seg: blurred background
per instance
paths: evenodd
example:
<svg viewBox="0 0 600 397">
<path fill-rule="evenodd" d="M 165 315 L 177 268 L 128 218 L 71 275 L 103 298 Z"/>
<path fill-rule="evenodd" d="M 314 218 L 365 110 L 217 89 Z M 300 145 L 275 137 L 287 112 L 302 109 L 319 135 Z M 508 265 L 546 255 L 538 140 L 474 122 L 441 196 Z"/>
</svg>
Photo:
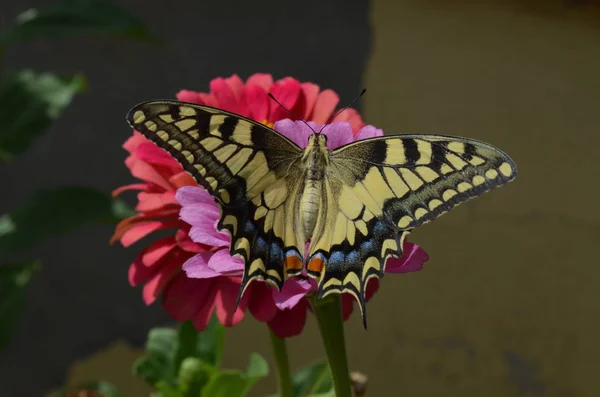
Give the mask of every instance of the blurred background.
<svg viewBox="0 0 600 397">
<path fill-rule="evenodd" d="M 427 249 L 431 259 L 421 272 L 383 279 L 381 290 L 369 304 L 369 330 L 365 333 L 357 315 L 345 324 L 351 368 L 369 375 L 368 396 L 592 397 L 600 395 L 598 377 L 600 349 L 600 264 L 594 248 L 600 237 L 599 183 L 600 107 L 600 10 L 594 1 L 501 1 L 331 0 L 227 2 L 114 0 L 119 5 L 138 16 L 167 46 L 103 37 L 40 39 L 7 48 L 3 55 L 5 69 L 32 68 L 66 74 L 85 72 L 89 87 L 24 155 L 0 167 L 0 213 L 8 212 L 39 188 L 81 183 L 106 192 L 134 181 L 123 162 L 127 154 L 121 146 L 131 133 L 123 117 L 132 105 L 145 100 L 172 97 L 181 89 L 207 91 L 210 79 L 238 73 L 243 79 L 256 72 L 272 73 L 275 78 L 290 76 L 336 90 L 347 103 L 364 87 L 368 90 L 358 106 L 366 122 L 384 129 L 385 133 L 436 133 L 479 138 L 503 149 L 518 163 L 520 174 L 516 181 L 468 203 L 413 233 L 409 239 Z M 149 327 L 171 323 L 158 304 L 146 308 L 139 292 L 127 284 L 127 269 L 138 250 L 108 246 L 112 225 L 87 227 L 77 233 L 46 241 L 30 251 L 32 256 L 43 258 L 44 268 L 33 278 L 24 314 L 11 345 L 0 353 L 0 397 L 38 396 L 63 385 L 93 379 L 111 380 L 130 396 L 148 395 L 146 385 L 130 376 L 131 363 L 140 354 Z M 224 365 L 243 367 L 250 352 L 262 352 L 270 361 L 268 332 L 264 325 L 247 316 L 242 324 L 228 331 Z M 315 319 L 310 319 L 303 334 L 288 341 L 293 367 L 323 356 Z M 42 8 L 55 2 L 3 0 L 0 6 L 0 29 L 11 27 L 16 16 L 28 8 Z M 254 395 L 261 396 L 276 388 L 273 375 L 259 384 Z"/>
</svg>

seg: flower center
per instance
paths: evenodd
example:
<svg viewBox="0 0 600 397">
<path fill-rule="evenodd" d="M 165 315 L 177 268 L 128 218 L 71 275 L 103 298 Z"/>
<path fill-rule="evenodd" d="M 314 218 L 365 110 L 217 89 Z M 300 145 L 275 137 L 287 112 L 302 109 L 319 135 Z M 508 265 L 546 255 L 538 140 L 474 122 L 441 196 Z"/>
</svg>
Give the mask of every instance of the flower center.
<svg viewBox="0 0 600 397">
<path fill-rule="evenodd" d="M 265 119 L 261 123 L 265 125 L 270 128 L 273 128 L 274 127 L 274 123 L 272 123 Z"/>
</svg>

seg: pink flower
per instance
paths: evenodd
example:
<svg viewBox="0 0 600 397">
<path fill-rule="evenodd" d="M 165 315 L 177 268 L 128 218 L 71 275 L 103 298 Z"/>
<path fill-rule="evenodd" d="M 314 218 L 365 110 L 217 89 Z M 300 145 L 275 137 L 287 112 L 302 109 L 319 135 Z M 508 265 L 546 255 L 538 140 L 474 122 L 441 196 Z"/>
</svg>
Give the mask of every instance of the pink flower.
<svg viewBox="0 0 600 397">
<path fill-rule="evenodd" d="M 188 278 L 181 268 L 185 261 L 201 253 L 208 256 L 221 249 L 222 240 L 212 241 L 217 245 L 196 243 L 189 237 L 190 225 L 178 218 L 181 206 L 175 198 L 175 191 L 182 186 L 198 186 L 189 174 L 170 156 L 135 131 L 123 146 L 130 153 L 125 162 L 130 171 L 140 182 L 118 188 L 112 194 L 117 195 L 130 190 L 138 191 L 137 214 L 118 223 L 110 243 L 120 241 L 123 246 L 127 247 L 159 231 L 169 231 L 168 235 L 149 243 L 140 253 L 129 268 L 129 281 L 132 286 L 143 285 L 142 294 L 144 302 L 149 305 L 161 295 L 163 307 L 174 320 L 181 321 L 192 320 L 198 330 L 204 329 L 211 314 L 215 311 L 220 322 L 228 327 L 241 321 L 247 310 L 260 321 L 268 321 L 277 315 L 278 310 L 271 298 L 273 292 L 262 283 L 255 283 L 248 290 L 238 308 L 235 307 L 235 299 L 240 283 L 240 277 L 225 274 L 209 278 Z M 290 115 L 266 96 L 269 92 L 304 119 L 324 122 L 329 118 L 339 102 L 339 97 L 333 90 L 321 90 L 317 85 L 310 83 L 301 83 L 289 77 L 274 82 L 270 74 L 254 74 L 245 83 L 236 75 L 226 78 L 217 78 L 210 82 L 210 93 L 200 93 L 192 91 L 180 91 L 177 96 L 179 100 L 218 107 L 238 113 L 270 125 Z M 354 109 L 347 109 L 336 119 L 351 122 L 355 132 L 364 125 L 360 116 Z"/>
<path fill-rule="evenodd" d="M 177 94 L 177 98 L 182 101 L 207 105 L 235 113 L 255 120 L 272 127 L 278 120 L 290 118 L 290 114 L 284 109 L 268 97 L 269 92 L 283 105 L 303 119 L 322 124 L 327 122 L 339 103 L 339 96 L 331 89 L 320 90 L 318 85 L 306 82 L 302 83 L 292 77 L 286 77 L 274 82 L 271 75 L 258 73 L 249 77 L 245 83 L 235 74 L 228 78 L 216 78 L 210 82 L 211 93 L 206 94 L 187 90 L 182 90 Z M 356 109 L 349 108 L 336 117 L 336 121 L 345 121 L 351 124 L 353 131 L 358 131 L 364 124 Z"/>
<path fill-rule="evenodd" d="M 199 253 L 186 261 L 183 268 L 189 277 L 204 280 L 237 277 L 240 281 L 243 274 L 243 263 L 241 259 L 229 255 L 230 238 L 228 234 L 220 232 L 215 228 L 220 215 L 220 211 L 213 198 L 201 187 L 186 186 L 179 189 L 175 197 L 182 206 L 180 214 L 182 220 L 192 225 L 189 234 L 192 240 L 200 244 L 218 247 L 216 251 Z M 289 337 L 299 334 L 304 326 L 307 310 L 311 309 L 309 302 L 306 298 L 307 294 L 316 291 L 316 284 L 314 280 L 298 277 L 290 277 L 285 283 L 281 291 L 273 288 L 270 294 L 264 292 L 265 284 L 261 282 L 252 282 L 249 288 L 261 288 L 261 300 L 251 299 L 251 312 L 260 311 L 272 315 L 263 317 L 273 332 L 280 337 Z M 383 135 L 382 131 L 372 126 L 365 126 L 354 135 L 351 124 L 344 122 L 336 122 L 325 126 L 322 132 L 328 136 L 327 143 L 330 150 L 354 141 Z M 387 273 L 401 273 L 421 270 L 428 257 L 425 251 L 412 243 L 404 242 L 404 253 L 402 258 L 388 260 L 386 267 Z M 318 131 L 322 126 L 312 122 L 305 123 L 300 121 L 282 120 L 275 123 L 275 129 L 300 146 L 305 147 L 312 130 Z M 346 320 L 353 311 L 354 300 L 350 294 L 343 294 L 343 316 Z M 367 300 L 371 298 L 378 287 L 378 282 L 370 282 L 367 288 Z M 239 291 L 232 291 L 231 301 L 235 300 Z M 246 293 L 242 299 L 244 308 L 248 304 L 245 301 Z"/>
</svg>

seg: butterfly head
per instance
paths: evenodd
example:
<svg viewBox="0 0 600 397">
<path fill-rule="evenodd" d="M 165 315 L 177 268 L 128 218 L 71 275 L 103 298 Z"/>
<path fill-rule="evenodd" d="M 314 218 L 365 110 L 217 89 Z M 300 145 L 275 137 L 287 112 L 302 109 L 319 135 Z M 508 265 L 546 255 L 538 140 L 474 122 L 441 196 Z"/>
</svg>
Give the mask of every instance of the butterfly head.
<svg viewBox="0 0 600 397">
<path fill-rule="evenodd" d="M 307 148 L 326 148 L 327 144 L 327 135 L 324 134 L 319 132 L 314 132 L 313 134 L 309 136 L 308 141 Z"/>
</svg>

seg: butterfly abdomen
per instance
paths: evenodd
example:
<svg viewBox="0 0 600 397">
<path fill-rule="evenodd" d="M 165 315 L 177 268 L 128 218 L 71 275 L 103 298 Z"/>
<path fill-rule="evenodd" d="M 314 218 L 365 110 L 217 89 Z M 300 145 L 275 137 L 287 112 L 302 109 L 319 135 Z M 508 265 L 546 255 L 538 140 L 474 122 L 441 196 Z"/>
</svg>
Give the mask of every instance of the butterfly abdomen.
<svg viewBox="0 0 600 397">
<path fill-rule="evenodd" d="M 303 192 L 300 205 L 300 209 L 302 218 L 305 236 L 308 240 L 312 235 L 317 219 L 318 214 L 321 201 L 322 180 L 313 180 L 307 179 Z"/>
<path fill-rule="evenodd" d="M 307 239 L 311 238 L 317 221 L 317 217 L 321 207 L 322 191 L 325 169 L 328 162 L 329 151 L 326 146 L 326 137 L 321 134 L 315 134 L 310 136 L 309 141 L 303 156 L 303 164 L 305 168 L 305 180 L 300 205 L 301 217 L 305 235 Z"/>
</svg>

